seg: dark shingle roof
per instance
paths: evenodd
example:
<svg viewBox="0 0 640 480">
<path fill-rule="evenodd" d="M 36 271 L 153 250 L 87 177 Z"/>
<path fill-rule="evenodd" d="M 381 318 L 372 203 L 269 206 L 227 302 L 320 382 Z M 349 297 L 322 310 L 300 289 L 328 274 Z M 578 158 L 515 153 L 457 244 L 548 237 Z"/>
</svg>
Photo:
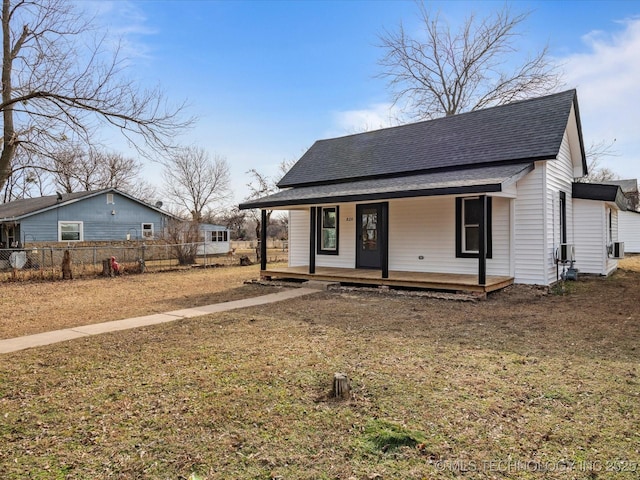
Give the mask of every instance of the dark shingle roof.
<svg viewBox="0 0 640 480">
<path fill-rule="evenodd" d="M 404 175 L 435 170 L 456 169 L 496 163 L 519 162 L 550 159 L 557 157 L 573 104 L 578 119 L 576 91 L 570 90 L 561 93 L 443 118 L 337 138 L 317 141 L 278 183 L 280 188 L 351 181 L 357 179 Z"/>
<path fill-rule="evenodd" d="M 363 201 L 420 196 L 490 192 L 499 192 L 535 168 L 531 162 L 523 164 L 497 165 L 486 166 L 453 171 L 440 171 L 402 177 L 391 177 L 379 179 L 369 179 L 324 185 L 315 185 L 286 189 L 269 196 L 240 204 L 241 209 L 315 204 L 329 202 L 342 202 Z"/>
<path fill-rule="evenodd" d="M 572 183 L 572 197 L 589 200 L 596 200 L 610 202 L 616 204 L 620 210 L 626 210 L 626 201 L 620 185 L 587 183 Z"/>
</svg>

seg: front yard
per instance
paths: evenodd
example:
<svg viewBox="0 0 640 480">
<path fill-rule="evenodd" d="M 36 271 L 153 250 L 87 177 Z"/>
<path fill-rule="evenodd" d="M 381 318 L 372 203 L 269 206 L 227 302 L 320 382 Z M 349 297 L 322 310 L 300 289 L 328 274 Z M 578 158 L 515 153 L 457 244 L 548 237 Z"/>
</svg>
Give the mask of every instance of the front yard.
<svg viewBox="0 0 640 480">
<path fill-rule="evenodd" d="M 569 285 L 568 295 L 547 294 L 532 287 L 511 287 L 482 302 L 462 302 L 367 291 L 322 292 L 291 301 L 89 338 L 2 356 L 0 368 L 0 470 L 7 479 L 143 478 L 148 479 L 437 479 L 458 478 L 615 479 L 638 478 L 640 467 L 640 272 L 622 271 L 607 279 L 586 279 Z M 336 401 L 329 397 L 334 372 L 348 373 L 354 387 L 350 401 Z M 167 275 L 171 299 L 183 303 L 202 301 L 205 294 L 178 290 L 172 273 Z M 29 288 L 42 295 L 39 284 L 19 286 L 24 302 L 12 304 L 14 319 L 30 309 Z M 244 286 L 229 277 L 224 282 L 238 295 L 269 293 L 256 286 Z M 108 309 L 82 293 L 70 305 L 92 304 L 98 313 Z M 222 270 L 191 273 L 205 276 L 194 283 L 213 283 Z M 143 305 L 145 296 L 139 292 L 124 303 Z M 123 279 L 98 279 L 106 290 Z M 84 288 L 80 282 L 53 284 L 61 288 Z M 223 287 L 206 301 L 225 299 Z"/>
</svg>

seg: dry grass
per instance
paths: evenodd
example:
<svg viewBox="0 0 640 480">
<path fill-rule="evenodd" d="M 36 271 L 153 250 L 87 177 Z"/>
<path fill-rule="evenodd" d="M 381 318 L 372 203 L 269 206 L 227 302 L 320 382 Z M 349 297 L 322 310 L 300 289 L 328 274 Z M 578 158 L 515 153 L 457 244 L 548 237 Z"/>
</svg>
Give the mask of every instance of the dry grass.
<svg viewBox="0 0 640 480">
<path fill-rule="evenodd" d="M 477 304 L 361 291 L 324 292 L 295 300 L 79 340 L 4 356 L 0 369 L 0 463 L 3 478 L 76 479 L 96 478 L 193 479 L 415 479 L 482 478 L 565 479 L 636 479 L 640 470 L 640 351 L 640 273 L 622 271 L 607 279 L 586 279 L 569 284 L 567 295 L 546 294 L 536 288 L 510 287 Z M 353 382 L 353 396 L 344 403 L 328 398 L 333 372 L 345 371 Z"/>
<path fill-rule="evenodd" d="M 64 328 L 132 317 L 244 298 L 267 292 L 262 288 L 242 285 L 244 281 L 259 278 L 259 265 L 244 267 L 232 267 L 201 269 L 185 269 L 161 273 L 128 275 L 111 278 L 107 277 L 94 277 L 69 281 L 19 282 L 3 284 L 0 302 L 0 338 L 7 338 Z"/>
</svg>

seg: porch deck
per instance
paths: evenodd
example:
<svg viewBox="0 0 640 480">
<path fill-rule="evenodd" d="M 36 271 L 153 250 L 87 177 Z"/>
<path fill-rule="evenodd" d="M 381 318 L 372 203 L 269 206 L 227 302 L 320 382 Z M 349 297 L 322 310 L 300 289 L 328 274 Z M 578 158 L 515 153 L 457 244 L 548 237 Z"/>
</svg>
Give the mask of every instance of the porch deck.
<svg viewBox="0 0 640 480">
<path fill-rule="evenodd" d="M 478 285 L 478 277 L 474 275 L 394 271 L 389 271 L 389 278 L 382 279 L 380 270 L 321 267 L 316 267 L 314 274 L 308 274 L 308 266 L 286 267 L 268 267 L 260 272 L 263 278 L 290 278 L 316 280 L 367 285 L 404 287 L 439 290 L 474 292 L 486 293 L 501 289 L 513 284 L 513 277 L 501 276 L 486 276 L 486 285 Z"/>
</svg>

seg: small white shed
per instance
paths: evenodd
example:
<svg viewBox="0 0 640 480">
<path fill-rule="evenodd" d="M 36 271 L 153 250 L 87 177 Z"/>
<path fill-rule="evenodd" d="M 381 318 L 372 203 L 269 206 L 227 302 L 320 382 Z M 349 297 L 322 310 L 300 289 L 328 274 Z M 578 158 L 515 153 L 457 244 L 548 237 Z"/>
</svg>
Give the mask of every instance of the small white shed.
<svg viewBox="0 0 640 480">
<path fill-rule="evenodd" d="M 219 225 L 209 224 L 202 224 L 199 226 L 200 236 L 200 241 L 204 243 L 198 246 L 197 255 L 205 255 L 226 254 L 231 251 L 230 240 L 230 232 L 227 227 Z"/>
</svg>

